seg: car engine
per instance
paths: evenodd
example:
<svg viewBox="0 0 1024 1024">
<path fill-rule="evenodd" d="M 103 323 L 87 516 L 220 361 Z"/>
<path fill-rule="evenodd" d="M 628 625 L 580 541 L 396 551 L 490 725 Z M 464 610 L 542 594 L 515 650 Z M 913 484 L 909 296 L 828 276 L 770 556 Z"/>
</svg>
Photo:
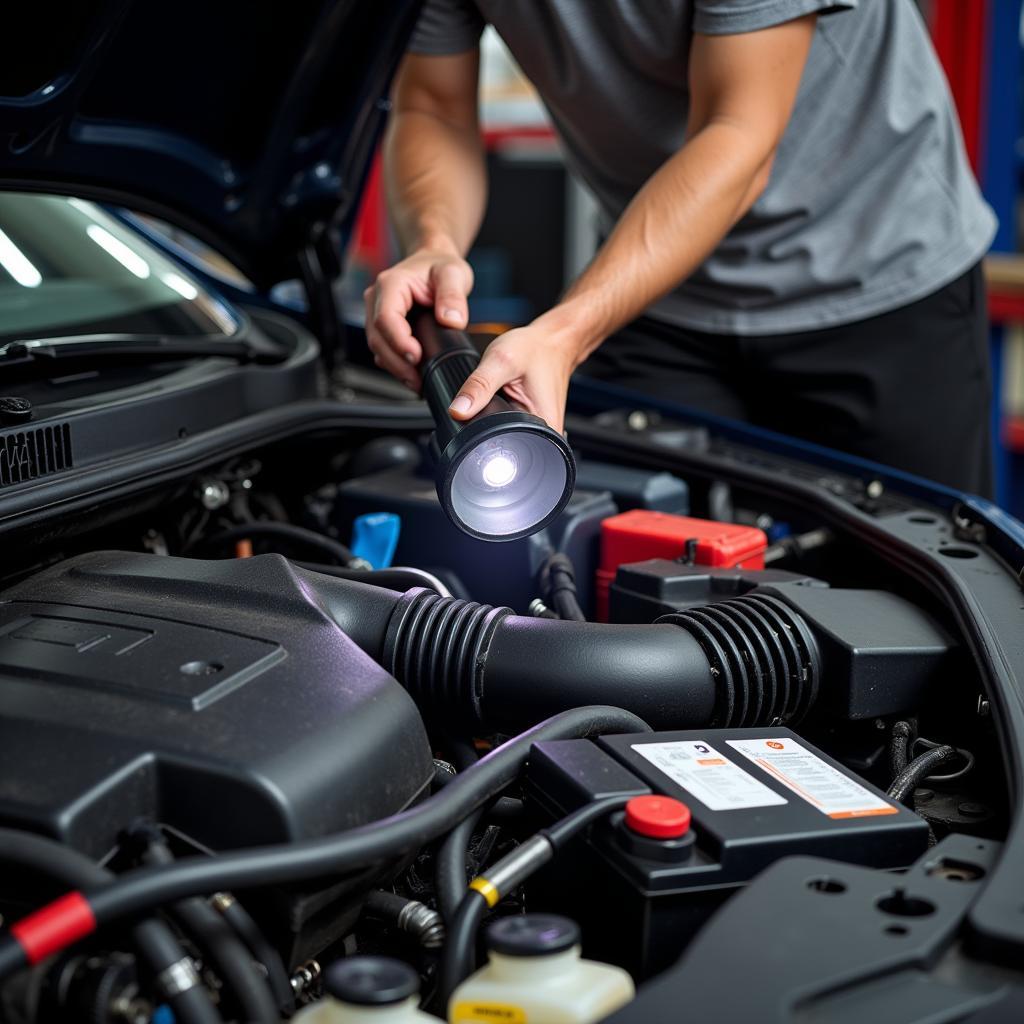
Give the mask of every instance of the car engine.
<svg viewBox="0 0 1024 1024">
<path fill-rule="evenodd" d="M 729 472 L 755 455 L 716 453 L 705 431 L 621 410 L 577 426 L 578 474 L 573 498 L 547 530 L 501 544 L 470 538 L 450 524 L 435 493 L 424 433 L 416 428 L 326 430 L 264 443 L 60 521 L 40 521 L 5 545 L 0 616 L 0 911 L 13 928 L 0 952 L 4 1021 L 277 1020 L 328 1008 L 355 984 L 415 992 L 385 971 L 396 960 L 410 969 L 426 1011 L 462 1020 L 488 1019 L 487 999 L 458 995 L 488 948 L 498 961 L 539 936 L 624 972 L 617 1021 L 658 1019 L 652 1001 L 731 970 L 732 911 L 754 929 L 799 898 L 837 909 L 862 878 L 883 879 L 861 963 L 854 939 L 820 977 L 854 973 L 889 929 L 923 921 L 985 873 L 1008 829 L 1006 778 L 987 698 L 959 620 L 925 582 L 816 506 Z M 981 551 L 945 513 L 854 479 L 789 464 L 781 471 L 957 560 Z M 633 438 L 633 454 L 617 453 L 613 437 Z M 848 879 L 823 870 L 824 861 L 847 866 Z"/>
</svg>

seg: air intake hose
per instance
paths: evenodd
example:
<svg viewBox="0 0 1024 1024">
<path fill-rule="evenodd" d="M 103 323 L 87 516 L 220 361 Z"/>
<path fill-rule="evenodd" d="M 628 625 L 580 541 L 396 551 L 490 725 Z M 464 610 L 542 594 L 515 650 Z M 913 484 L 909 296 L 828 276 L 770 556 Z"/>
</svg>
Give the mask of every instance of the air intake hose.
<svg viewBox="0 0 1024 1024">
<path fill-rule="evenodd" d="M 566 709 L 594 703 L 609 703 L 624 707 L 659 729 L 796 722 L 810 707 L 819 688 L 820 658 L 817 641 L 800 614 L 772 596 L 752 594 L 667 616 L 650 625 L 589 623 L 517 616 L 511 610 L 445 597 L 420 587 L 401 594 L 352 582 L 316 577 L 321 604 L 348 636 L 403 683 L 426 716 L 478 728 L 512 731 Z"/>
</svg>

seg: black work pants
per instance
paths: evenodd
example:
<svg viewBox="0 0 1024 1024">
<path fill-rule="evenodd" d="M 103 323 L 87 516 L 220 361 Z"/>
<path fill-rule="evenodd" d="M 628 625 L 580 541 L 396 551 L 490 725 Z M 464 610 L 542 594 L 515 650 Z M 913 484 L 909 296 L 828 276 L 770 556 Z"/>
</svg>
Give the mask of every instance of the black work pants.
<svg viewBox="0 0 1024 1024">
<path fill-rule="evenodd" d="M 866 320 L 820 330 L 772 336 L 729 336 L 705 333 L 642 317 L 611 338 L 581 367 L 580 373 L 702 411 L 748 422 L 860 456 L 984 496 L 992 494 L 993 470 L 990 430 L 991 377 L 985 288 L 980 264 L 950 284 L 912 304 Z"/>
</svg>

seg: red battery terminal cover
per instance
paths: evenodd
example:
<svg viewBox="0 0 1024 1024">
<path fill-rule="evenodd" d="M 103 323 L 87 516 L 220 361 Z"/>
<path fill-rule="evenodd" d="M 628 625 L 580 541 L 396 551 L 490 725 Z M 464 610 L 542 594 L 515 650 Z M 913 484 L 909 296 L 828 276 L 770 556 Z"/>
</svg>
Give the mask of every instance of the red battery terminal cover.
<svg viewBox="0 0 1024 1024">
<path fill-rule="evenodd" d="M 609 588 L 619 566 L 654 559 L 679 559 L 692 555 L 693 564 L 722 568 L 763 569 L 767 538 L 762 530 L 752 527 L 682 516 L 661 512 L 636 509 L 605 519 L 602 524 L 600 565 L 596 575 L 596 604 L 598 621 L 607 621 Z"/>
</svg>

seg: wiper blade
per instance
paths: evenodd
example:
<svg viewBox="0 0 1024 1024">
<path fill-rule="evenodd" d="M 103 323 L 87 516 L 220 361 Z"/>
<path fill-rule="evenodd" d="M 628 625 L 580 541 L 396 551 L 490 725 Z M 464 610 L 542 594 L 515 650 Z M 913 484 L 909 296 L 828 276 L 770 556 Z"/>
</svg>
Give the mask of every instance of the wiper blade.
<svg viewBox="0 0 1024 1024">
<path fill-rule="evenodd" d="M 269 343 L 259 344 L 247 339 L 220 339 L 203 336 L 177 338 L 160 336 L 94 334 L 19 340 L 0 345 L 0 365 L 8 366 L 19 363 L 40 361 L 85 360 L 115 361 L 122 358 L 180 359 L 211 357 L 227 357 L 243 362 L 269 363 L 280 362 L 288 355 L 286 351 Z"/>
</svg>

